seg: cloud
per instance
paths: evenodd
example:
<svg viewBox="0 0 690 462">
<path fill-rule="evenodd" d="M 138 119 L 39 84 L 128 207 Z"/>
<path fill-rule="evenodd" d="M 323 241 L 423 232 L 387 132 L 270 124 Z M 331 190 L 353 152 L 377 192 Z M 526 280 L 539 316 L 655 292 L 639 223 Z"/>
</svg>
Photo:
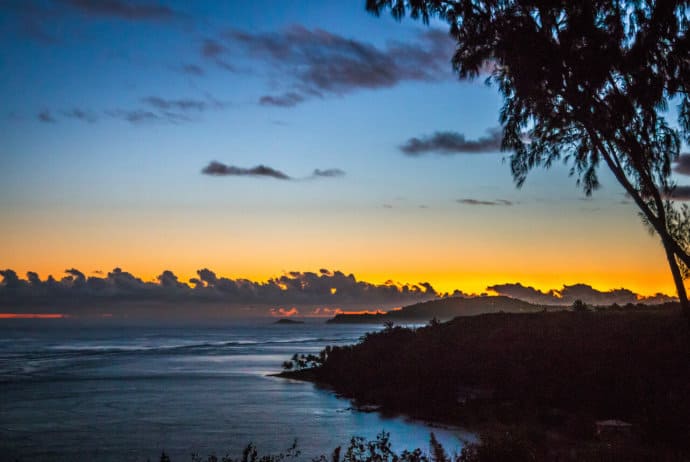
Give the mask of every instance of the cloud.
<svg viewBox="0 0 690 462">
<path fill-rule="evenodd" d="M 166 99 L 154 96 L 150 96 L 142 99 L 143 103 L 156 109 L 166 111 L 170 110 L 189 111 L 191 110 L 196 111 L 202 111 L 208 108 L 208 104 L 206 101 L 195 99 Z"/>
<path fill-rule="evenodd" d="M 167 111 L 136 108 L 137 109 L 116 109 L 106 110 L 102 112 L 104 116 L 115 119 L 123 120 L 133 124 L 149 123 L 153 122 L 176 123 L 193 121 L 193 118 L 181 111 Z M 96 123 L 100 118 L 97 113 L 76 108 L 68 110 L 61 110 L 54 112 L 47 110 L 42 111 L 35 116 L 40 122 L 54 124 L 61 120 L 70 119 L 88 123 Z M 190 111 L 193 109 L 190 105 L 185 111 Z"/>
<path fill-rule="evenodd" d="M 319 29 L 309 29 L 300 25 L 294 25 L 278 32 L 259 33 L 236 30 L 227 31 L 221 39 L 223 43 L 209 40 L 202 49 L 202 55 L 215 59 L 238 50 L 248 59 L 262 63 L 273 73 L 280 75 L 286 89 L 276 95 L 264 95 L 259 100 L 259 104 L 286 107 L 292 107 L 310 98 L 327 95 L 342 95 L 361 89 L 374 89 L 389 88 L 406 81 L 436 81 L 453 78 L 450 61 L 454 51 L 454 43 L 447 33 L 433 29 L 420 32 L 413 42 L 390 41 L 384 46 L 379 46 Z"/>
<path fill-rule="evenodd" d="M 315 316 L 330 317 L 334 316 L 337 314 L 342 314 L 343 310 L 338 307 L 330 308 L 332 307 L 317 307 L 313 309 L 311 314 Z"/>
<path fill-rule="evenodd" d="M 346 174 L 343 170 L 335 168 L 325 169 L 324 170 L 316 169 L 312 172 L 312 177 L 317 178 L 331 178 L 342 177 L 346 175 Z"/>
<path fill-rule="evenodd" d="M 217 176 L 241 176 L 264 177 L 270 177 L 282 180 L 290 180 L 291 177 L 282 172 L 266 166 L 261 165 L 251 168 L 244 168 L 227 165 L 216 161 L 212 161 L 207 166 L 202 169 L 202 173 L 206 175 Z"/>
<path fill-rule="evenodd" d="M 11 269 L 4 270 L 0 270 L 0 274 L 3 278 L 3 287 L 7 289 L 14 289 L 22 286 L 23 282 L 22 282 L 15 271 Z M 28 280 L 36 279 L 32 276 L 37 273 L 29 272 L 32 274 L 28 274 Z"/>
<path fill-rule="evenodd" d="M 121 19 L 131 21 L 168 21 L 180 14 L 165 5 L 117 0 L 62 0 L 60 1 L 87 15 L 92 16 Z"/>
<path fill-rule="evenodd" d="M 177 69 L 181 72 L 188 75 L 195 76 L 202 76 L 205 74 L 204 70 L 200 66 L 193 64 L 183 64 Z"/>
<path fill-rule="evenodd" d="M 172 288 L 185 289 L 190 287 L 179 281 L 177 276 L 173 272 L 169 270 L 164 270 L 157 278 L 157 279 L 161 287 Z"/>
<path fill-rule="evenodd" d="M 245 168 L 227 165 L 217 161 L 211 161 L 207 166 L 202 169 L 201 173 L 213 176 L 239 176 L 262 177 L 270 177 L 282 180 L 298 180 L 280 171 L 263 165 L 250 168 Z M 335 168 L 328 169 L 315 169 L 310 176 L 302 179 L 305 180 L 323 178 L 335 178 L 345 176 L 345 171 Z"/>
<path fill-rule="evenodd" d="M 90 123 L 95 123 L 98 119 L 96 114 L 82 110 L 77 108 L 75 108 L 66 111 L 62 111 L 62 115 L 65 117 L 74 119 Z"/>
<path fill-rule="evenodd" d="M 50 111 L 46 110 L 39 112 L 36 117 L 39 121 L 45 123 L 56 123 L 56 119 L 55 119 Z"/>
<path fill-rule="evenodd" d="M 205 39 L 202 44 L 201 51 L 202 56 L 208 58 L 217 58 L 227 50 L 221 43 L 211 39 Z"/>
<path fill-rule="evenodd" d="M 118 109 L 116 110 L 112 110 L 106 111 L 106 114 L 111 117 L 124 120 L 134 124 L 142 123 L 144 122 L 161 121 L 162 117 L 158 114 L 149 110 L 136 109 L 128 110 Z M 168 118 L 167 121 L 173 121 L 173 118 Z"/>
<path fill-rule="evenodd" d="M 236 67 L 224 60 L 223 57 L 229 51 L 227 47 L 220 42 L 212 39 L 206 38 L 202 43 L 200 52 L 203 58 L 213 61 L 217 65 L 231 72 L 236 72 Z"/>
<path fill-rule="evenodd" d="M 281 95 L 271 96 L 262 96 L 259 101 L 260 105 L 268 106 L 287 107 L 293 107 L 305 100 L 304 96 L 298 93 L 290 91 L 285 93 Z"/>
<path fill-rule="evenodd" d="M 105 111 L 105 114 L 111 117 L 127 121 L 134 124 L 154 122 L 173 123 L 189 122 L 198 120 L 199 114 L 211 110 L 222 110 L 230 105 L 224 102 L 219 101 L 209 96 L 204 99 L 192 98 L 165 98 L 157 96 L 149 96 L 141 99 L 141 103 L 147 108 L 119 109 Z"/>
<path fill-rule="evenodd" d="M 547 291 L 542 291 L 530 286 L 525 286 L 519 283 L 507 283 L 490 286 L 486 289 L 497 294 L 520 299 L 531 303 L 551 305 L 572 305 L 573 301 L 580 300 L 591 305 L 610 305 L 614 303 L 621 305 L 631 303 L 635 304 L 639 303 L 656 304 L 675 301 L 672 297 L 660 293 L 650 297 L 646 297 L 624 288 L 600 291 L 587 284 L 580 283 L 572 285 L 565 285 L 560 289 L 551 289 Z"/>
<path fill-rule="evenodd" d="M 162 271 L 155 281 L 146 281 L 117 267 L 105 275 L 87 276 L 77 268 L 70 268 L 58 280 L 51 275 L 42 280 L 36 272 L 29 272 L 22 279 L 11 269 L 0 270 L 0 307 L 11 307 L 14 312 L 37 313 L 36 307 L 77 316 L 90 313 L 97 315 L 107 308 L 107 313 L 123 313 L 134 317 L 140 315 L 143 308 L 158 310 L 157 319 L 164 319 L 173 312 L 181 312 L 184 316 L 200 317 L 206 306 L 223 306 L 222 315 L 265 315 L 270 312 L 284 317 L 298 312 L 316 315 L 330 315 L 341 312 L 362 310 L 377 311 L 449 296 L 438 292 L 427 281 L 413 284 L 390 281 L 380 284 L 359 280 L 352 274 L 322 269 L 317 272 L 292 271 L 264 282 L 223 277 L 206 268 L 198 270 L 196 276 L 187 281 L 182 281 L 170 270 Z M 602 291 L 585 284 L 564 285 L 561 289 L 543 291 L 517 283 L 490 285 L 488 291 L 542 305 L 557 305 L 568 306 L 578 299 L 590 305 L 601 305 L 637 303 L 657 304 L 676 300 L 661 293 L 646 297 L 624 288 Z M 453 296 L 469 296 L 463 292 L 454 291 Z"/>
<path fill-rule="evenodd" d="M 9 21 L 5 21 L 4 25 L 11 31 L 23 37 L 34 40 L 42 44 L 51 45 L 58 42 L 57 37 L 52 33 L 47 31 L 45 26 L 55 22 L 63 14 L 60 10 L 49 4 L 48 5 L 30 0 L 7 0 L 0 3 L 4 15 L 12 16 Z"/>
<path fill-rule="evenodd" d="M 487 129 L 488 135 L 474 140 L 467 139 L 464 134 L 449 131 L 441 132 L 436 132 L 429 136 L 424 136 L 420 138 L 415 137 L 411 138 L 399 147 L 402 152 L 410 156 L 417 156 L 431 152 L 445 155 L 462 154 L 492 153 L 500 151 L 502 136 L 501 132 L 499 128 Z"/>
<path fill-rule="evenodd" d="M 3 14 L 9 15 L 9 20 L 4 22 L 5 29 L 20 36 L 34 40 L 42 44 L 53 45 L 62 42 L 66 39 L 81 40 L 81 27 L 75 27 L 72 20 L 88 21 L 106 19 L 133 22 L 150 22 L 165 23 L 178 19 L 186 17 L 184 13 L 177 11 L 154 0 L 4 0 L 0 2 Z"/>
<path fill-rule="evenodd" d="M 289 308 L 291 309 L 287 309 L 280 307 L 282 308 L 271 308 L 269 311 L 270 315 L 276 317 L 289 317 L 299 315 L 299 310 L 295 307 Z"/>
<path fill-rule="evenodd" d="M 275 313 L 287 316 L 293 310 L 304 308 L 310 310 L 317 307 L 335 306 L 353 309 L 386 308 L 437 298 L 437 293 L 429 283 L 405 284 L 389 282 L 378 284 L 357 280 L 354 275 L 322 269 L 318 272 L 290 272 L 263 282 L 240 279 L 225 278 L 206 268 L 197 271 L 197 276 L 186 282 L 181 281 L 171 270 L 164 270 L 154 282 L 147 282 L 117 267 L 105 276 L 87 276 L 79 270 L 73 268 L 66 271 L 61 279 L 57 280 L 51 276 L 42 281 L 36 273 L 29 272 L 26 279 L 19 278 L 12 269 L 0 270 L 0 306 L 11 306 L 16 308 L 36 306 L 87 307 L 97 308 L 108 302 L 155 302 L 188 303 L 196 307 L 199 303 L 214 302 L 234 305 L 263 307 L 253 314 L 265 314 L 267 308 L 275 308 Z"/>
<path fill-rule="evenodd" d="M 80 271 L 74 268 L 65 270 L 65 272 L 68 276 L 66 277 L 71 278 L 73 285 L 81 286 L 86 283 L 86 276 Z"/>
<path fill-rule="evenodd" d="M 675 166 L 674 171 L 677 173 L 685 175 L 690 175 L 690 153 L 682 153 L 675 162 Z"/>
<path fill-rule="evenodd" d="M 491 201 L 474 199 L 470 198 L 465 198 L 463 199 L 458 199 L 456 202 L 467 205 L 480 206 L 512 206 L 514 203 L 511 201 L 503 199 L 498 199 Z"/>
</svg>

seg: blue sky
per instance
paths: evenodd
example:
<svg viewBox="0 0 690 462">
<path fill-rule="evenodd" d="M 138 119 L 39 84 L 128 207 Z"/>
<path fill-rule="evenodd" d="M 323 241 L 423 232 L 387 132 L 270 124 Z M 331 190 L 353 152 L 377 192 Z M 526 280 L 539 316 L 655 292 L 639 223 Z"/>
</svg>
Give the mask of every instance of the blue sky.
<svg viewBox="0 0 690 462">
<path fill-rule="evenodd" d="M 439 23 L 429 28 L 409 20 L 400 23 L 366 14 L 363 2 L 159 2 L 47 0 L 0 2 L 0 98 L 3 102 L 0 118 L 0 209 L 4 224 L 0 233 L 0 266 L 39 271 L 42 277 L 79 265 L 84 272 L 123 266 L 149 280 L 165 268 L 190 278 L 200 268 L 211 265 L 220 273 L 262 279 L 291 270 L 340 269 L 373 280 L 429 281 L 445 290 L 481 291 L 490 284 L 518 281 L 544 289 L 581 281 L 604 289 L 625 286 L 646 294 L 673 289 L 661 251 L 611 177 L 602 171 L 603 188 L 587 201 L 562 166 L 532 173 L 523 189 L 514 188 L 506 153 L 457 146 L 451 155 L 427 150 L 413 157 L 400 150 L 412 138 L 432 142 L 435 132 L 448 132 L 469 142 L 488 138 L 497 125 L 501 99 L 496 90 L 479 81 L 457 81 L 450 66 L 452 43 Z M 200 173 L 212 160 L 242 170 L 264 165 L 293 178 L 289 180 L 246 174 L 213 176 Z M 341 175 L 313 177 L 314 170 L 339 169 Z"/>
</svg>

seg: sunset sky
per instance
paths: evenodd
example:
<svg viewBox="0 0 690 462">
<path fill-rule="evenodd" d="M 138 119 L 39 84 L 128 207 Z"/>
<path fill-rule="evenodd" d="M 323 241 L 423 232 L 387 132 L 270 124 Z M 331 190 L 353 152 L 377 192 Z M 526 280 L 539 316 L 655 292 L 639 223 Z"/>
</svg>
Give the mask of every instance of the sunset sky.
<svg viewBox="0 0 690 462">
<path fill-rule="evenodd" d="M 658 238 L 649 234 L 613 177 L 601 169 L 602 188 L 586 199 L 564 165 L 532 173 L 522 190 L 514 186 L 506 153 L 498 153 L 496 132 L 501 97 L 481 80 L 457 82 L 449 63 L 453 45 L 440 23 L 428 28 L 418 23 L 368 16 L 363 1 L 328 2 L 294 1 L 125 3 L 78 0 L 0 1 L 0 217 L 0 269 L 11 268 L 22 276 L 30 270 L 60 278 L 66 268 L 77 268 L 89 275 L 119 267 L 149 281 L 167 269 L 186 281 L 204 267 L 224 276 L 263 281 L 290 271 L 340 270 L 372 283 L 429 281 L 437 290 L 479 293 L 494 284 L 517 282 L 544 290 L 582 282 L 603 290 L 624 287 L 645 295 L 675 292 Z M 677 174 L 679 184 L 690 184 L 688 175 Z"/>
</svg>

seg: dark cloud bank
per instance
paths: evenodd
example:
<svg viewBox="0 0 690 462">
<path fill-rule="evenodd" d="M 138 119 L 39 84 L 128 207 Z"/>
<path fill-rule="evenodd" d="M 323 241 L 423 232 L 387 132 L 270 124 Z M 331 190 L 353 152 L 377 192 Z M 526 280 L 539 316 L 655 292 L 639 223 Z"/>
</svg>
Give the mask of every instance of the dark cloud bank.
<svg viewBox="0 0 690 462">
<path fill-rule="evenodd" d="M 217 176 L 261 177 L 266 177 L 281 180 L 299 180 L 290 176 L 281 171 L 264 165 L 260 165 L 249 168 L 245 168 L 229 165 L 216 161 L 212 161 L 207 166 L 202 169 L 201 173 L 206 175 Z M 310 176 L 301 179 L 334 178 L 345 176 L 345 171 L 335 168 L 328 169 L 315 169 Z"/>
<path fill-rule="evenodd" d="M 410 138 L 404 144 L 400 146 L 400 150 L 407 155 L 412 156 L 418 156 L 429 153 L 436 153 L 445 155 L 462 154 L 493 153 L 500 151 L 502 138 L 501 130 L 499 128 L 489 129 L 487 135 L 479 138 L 475 140 L 467 139 L 464 134 L 448 131 L 436 132 L 428 136 Z"/>
<path fill-rule="evenodd" d="M 308 309 L 305 313 L 314 312 L 314 308 L 329 308 L 332 313 L 335 309 L 388 308 L 436 298 L 438 294 L 429 283 L 401 284 L 390 282 L 383 284 L 374 284 L 358 280 L 351 274 L 323 269 L 318 272 L 291 272 L 264 282 L 257 282 L 246 279 L 233 279 L 218 276 L 209 269 L 197 270 L 197 276 L 186 282 L 181 281 L 171 270 L 162 271 L 155 282 L 146 282 L 130 273 L 117 268 L 104 275 L 88 276 L 76 269 L 67 269 L 63 277 L 57 279 L 52 276 L 42 280 L 35 272 L 28 272 L 25 278 L 21 278 L 11 269 L 0 271 L 0 307 L 9 312 L 16 310 L 31 312 L 37 306 L 70 313 L 69 308 L 119 306 L 126 302 L 172 305 L 183 304 L 200 307 L 210 304 L 231 305 L 235 307 L 229 314 L 245 313 L 247 307 L 254 307 L 253 315 L 266 315 L 270 308 L 288 310 L 295 306 Z"/>
<path fill-rule="evenodd" d="M 278 170 L 262 165 L 250 168 L 243 168 L 227 165 L 216 161 L 212 161 L 207 166 L 202 169 L 202 174 L 213 176 L 240 176 L 263 177 L 269 177 L 282 180 L 287 180 L 291 179 L 288 175 Z"/>
<path fill-rule="evenodd" d="M 511 206 L 515 204 L 511 201 L 503 199 L 489 200 L 482 200 L 470 198 L 465 198 L 463 199 L 458 199 L 457 202 L 464 205 L 481 206 Z"/>
<path fill-rule="evenodd" d="M 292 107 L 312 98 L 321 98 L 327 95 L 341 95 L 360 89 L 389 88 L 406 81 L 435 81 L 452 78 L 450 60 L 454 50 L 454 43 L 445 32 L 431 29 L 420 33 L 414 41 L 404 43 L 393 41 L 382 47 L 319 29 L 308 29 L 300 25 L 295 25 L 282 31 L 267 33 L 257 33 L 231 29 L 216 39 L 207 39 L 202 44 L 201 55 L 226 68 L 226 61 L 237 49 L 250 59 L 262 62 L 286 84 L 285 90 L 276 94 L 268 94 L 261 97 L 259 103 L 263 105 L 283 107 Z"/>
<path fill-rule="evenodd" d="M 37 273 L 29 272 L 21 279 L 12 269 L 0 270 L 0 308 L 5 312 L 21 313 L 54 312 L 77 316 L 119 312 L 134 317 L 155 308 L 154 313 L 163 317 L 177 313 L 178 317 L 205 317 L 207 306 L 222 307 L 222 316 L 280 315 L 289 313 L 307 315 L 332 315 L 342 310 L 385 309 L 448 296 L 470 296 L 459 291 L 450 294 L 437 292 L 429 282 L 402 284 L 389 281 L 383 284 L 375 284 L 359 280 L 352 274 L 322 269 L 318 272 L 290 272 L 264 282 L 221 277 L 209 269 L 197 270 L 197 276 L 187 281 L 181 281 L 172 271 L 164 270 L 154 282 L 147 282 L 117 267 L 109 273 L 89 276 L 71 267 L 62 277 L 41 279 Z M 599 291 L 585 284 L 577 284 L 544 292 L 516 283 L 490 286 L 486 290 L 541 305 L 571 305 L 577 298 L 593 305 L 639 303 L 656 304 L 675 300 L 661 293 L 651 297 L 642 297 L 627 289 Z"/>
<path fill-rule="evenodd" d="M 554 289 L 544 292 L 534 288 L 517 283 L 507 283 L 487 287 L 488 290 L 498 294 L 520 299 L 535 304 L 558 305 L 570 305 L 577 300 L 581 300 L 588 304 L 595 305 L 610 305 L 614 303 L 621 305 L 632 303 L 658 304 L 672 301 L 676 299 L 660 293 L 650 297 L 642 297 L 628 289 L 623 288 L 606 291 L 600 291 L 586 284 L 564 285 L 562 289 Z"/>
</svg>

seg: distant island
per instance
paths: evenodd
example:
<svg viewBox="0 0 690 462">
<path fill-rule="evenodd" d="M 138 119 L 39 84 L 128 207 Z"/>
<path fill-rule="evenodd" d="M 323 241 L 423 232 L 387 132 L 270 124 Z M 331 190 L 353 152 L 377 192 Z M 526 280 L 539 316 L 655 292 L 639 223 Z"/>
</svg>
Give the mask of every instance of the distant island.
<svg viewBox="0 0 690 462">
<path fill-rule="evenodd" d="M 282 324 L 289 325 L 300 324 L 304 324 L 304 321 L 295 320 L 287 318 L 282 318 L 274 322 L 274 324 Z"/>
<path fill-rule="evenodd" d="M 535 305 L 521 300 L 503 296 L 479 296 L 475 297 L 453 297 L 419 303 L 383 313 L 345 314 L 339 314 L 326 322 L 328 323 L 343 324 L 347 323 L 360 324 L 381 324 L 386 322 L 409 323 L 426 322 L 434 318 L 441 321 L 449 320 L 459 316 L 470 316 L 487 313 L 523 313 L 538 312 L 546 310 L 563 310 L 564 306 L 557 306 Z"/>
</svg>

